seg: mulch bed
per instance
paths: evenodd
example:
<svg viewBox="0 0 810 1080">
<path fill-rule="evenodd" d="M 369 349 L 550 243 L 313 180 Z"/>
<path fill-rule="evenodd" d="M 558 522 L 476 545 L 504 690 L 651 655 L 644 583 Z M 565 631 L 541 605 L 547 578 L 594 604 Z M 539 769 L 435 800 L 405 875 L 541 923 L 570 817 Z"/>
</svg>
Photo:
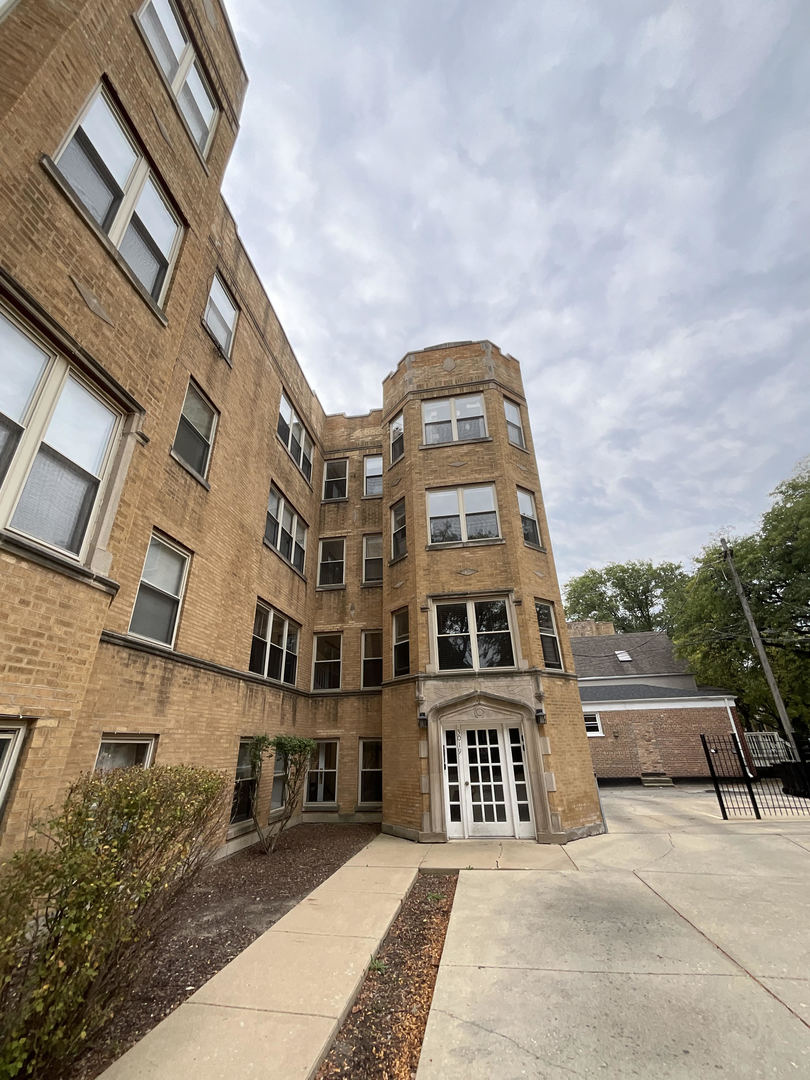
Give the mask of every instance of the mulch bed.
<svg viewBox="0 0 810 1080">
<path fill-rule="evenodd" d="M 456 886 L 457 876 L 419 875 L 368 973 L 354 1006 L 341 1027 L 333 1047 L 316 1074 L 316 1080 L 347 1078 L 354 1080 L 412 1080 L 415 1076 Z"/>
<path fill-rule="evenodd" d="M 326 879 L 380 832 L 377 825 L 353 824 L 301 824 L 283 833 L 274 854 L 268 857 L 255 845 L 207 868 L 187 895 L 177 903 L 169 922 L 156 941 L 153 959 L 139 981 L 130 988 L 102 1039 L 84 1055 L 66 1080 L 91 1080 Z"/>
</svg>

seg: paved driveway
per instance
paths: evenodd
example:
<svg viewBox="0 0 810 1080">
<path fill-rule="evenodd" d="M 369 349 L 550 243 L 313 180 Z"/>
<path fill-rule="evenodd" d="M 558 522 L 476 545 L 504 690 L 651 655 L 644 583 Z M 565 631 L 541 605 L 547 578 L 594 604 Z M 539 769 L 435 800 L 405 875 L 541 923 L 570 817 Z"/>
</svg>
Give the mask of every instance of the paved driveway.
<svg viewBox="0 0 810 1080">
<path fill-rule="evenodd" d="M 722 822 L 713 791 L 698 785 L 672 789 L 613 788 L 602 793 L 610 833 L 566 845 L 571 867 L 502 872 L 463 870 L 460 877 L 418 1072 L 418 1080 L 510 1080 L 517 1077 L 694 1078 L 725 1076 L 736 1079 L 810 1077 L 810 821 Z"/>
</svg>

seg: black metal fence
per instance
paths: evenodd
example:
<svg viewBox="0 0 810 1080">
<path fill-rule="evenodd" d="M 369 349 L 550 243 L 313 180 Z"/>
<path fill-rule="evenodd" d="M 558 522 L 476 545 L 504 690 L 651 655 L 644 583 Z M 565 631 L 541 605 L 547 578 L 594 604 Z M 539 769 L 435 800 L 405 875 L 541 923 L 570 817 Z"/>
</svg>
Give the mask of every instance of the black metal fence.
<svg viewBox="0 0 810 1080">
<path fill-rule="evenodd" d="M 810 817 L 810 763 L 782 762 L 764 770 L 755 768 L 753 756 L 747 745 L 732 735 L 702 735 L 701 739 L 723 818 L 738 817 Z"/>
</svg>

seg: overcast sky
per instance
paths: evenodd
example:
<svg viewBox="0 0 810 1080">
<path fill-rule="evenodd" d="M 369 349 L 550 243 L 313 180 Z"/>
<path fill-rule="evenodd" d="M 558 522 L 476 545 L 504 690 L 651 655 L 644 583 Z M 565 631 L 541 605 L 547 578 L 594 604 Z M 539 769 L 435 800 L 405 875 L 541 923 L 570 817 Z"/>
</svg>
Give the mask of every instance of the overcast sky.
<svg viewBox="0 0 810 1080">
<path fill-rule="evenodd" d="M 242 236 L 309 381 L 329 412 L 362 413 L 381 404 L 381 380 L 406 352 L 445 341 L 488 338 L 520 359 L 560 581 L 593 566 L 639 558 L 688 560 L 719 531 L 750 532 L 768 503 L 768 493 L 810 450 L 810 4 L 805 0 L 589 0 L 271 0 L 227 0 L 251 83 L 224 191 Z"/>
</svg>

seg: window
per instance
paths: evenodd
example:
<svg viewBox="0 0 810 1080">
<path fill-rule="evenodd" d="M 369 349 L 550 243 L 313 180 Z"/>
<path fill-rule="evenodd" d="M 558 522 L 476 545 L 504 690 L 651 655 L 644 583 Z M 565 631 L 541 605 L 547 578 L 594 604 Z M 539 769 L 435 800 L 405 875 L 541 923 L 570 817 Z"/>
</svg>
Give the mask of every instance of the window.
<svg viewBox="0 0 810 1080">
<path fill-rule="evenodd" d="M 348 492 L 348 459 L 343 459 L 325 461 L 324 468 L 323 501 L 330 501 L 346 499 Z"/>
<path fill-rule="evenodd" d="M 199 476 L 205 478 L 207 474 L 218 414 L 207 398 L 194 383 L 190 380 L 187 390 L 173 446 L 174 453 Z"/>
<path fill-rule="evenodd" d="M 341 681 L 341 661 L 342 637 L 340 633 L 334 634 L 315 634 L 315 641 L 313 683 L 313 690 L 327 690 L 340 689 Z"/>
<path fill-rule="evenodd" d="M 123 257 L 134 275 L 154 300 L 159 303 L 165 290 L 171 265 L 178 249 L 181 227 L 178 219 L 150 169 L 144 155 L 114 110 L 104 91 L 99 90 L 58 159 L 58 168 L 82 204 Z"/>
<path fill-rule="evenodd" d="M 345 538 L 333 538 L 320 541 L 320 548 L 318 586 L 340 586 L 344 584 L 344 570 Z"/>
<path fill-rule="evenodd" d="M 274 609 L 258 601 L 256 607 L 249 665 L 249 670 L 268 679 L 279 680 L 293 686 L 296 682 L 300 627 Z"/>
<path fill-rule="evenodd" d="M 312 472 L 313 443 L 308 433 L 284 394 L 282 394 L 280 405 L 277 432 L 292 458 L 305 477 L 309 482 Z"/>
<path fill-rule="evenodd" d="M 4 804 L 22 748 L 26 733 L 26 725 L 24 721 L 9 720 L 0 716 L 0 813 Z"/>
<path fill-rule="evenodd" d="M 61 358 L 45 350 L 0 313 L 0 517 L 0 523 L 8 522 L 12 529 L 77 556 L 82 552 L 103 481 L 107 475 L 121 415 L 94 392 Z"/>
<path fill-rule="evenodd" d="M 300 572 L 304 573 L 307 534 L 307 526 L 281 493 L 275 486 L 271 484 L 266 520 L 265 541 Z"/>
<path fill-rule="evenodd" d="M 173 544 L 153 534 L 150 541 L 129 628 L 130 633 L 162 644 L 173 645 L 182 595 L 187 575 L 188 555 Z"/>
<path fill-rule="evenodd" d="M 232 343 L 238 314 L 238 310 L 229 293 L 224 286 L 218 274 L 214 275 L 204 315 L 205 324 L 226 357 L 230 356 Z"/>
<path fill-rule="evenodd" d="M 603 736 L 603 732 L 601 724 L 601 719 L 599 713 L 585 713 L 584 718 L 586 732 L 589 737 Z"/>
<path fill-rule="evenodd" d="M 390 455 L 392 464 L 399 460 L 404 454 L 404 417 L 402 412 L 391 421 L 389 426 L 390 434 Z"/>
<path fill-rule="evenodd" d="M 145 768 L 152 764 L 156 741 L 154 736 L 128 735 L 106 735 L 102 737 L 94 768 L 95 771 L 102 772 L 139 766 Z"/>
<path fill-rule="evenodd" d="M 393 613 L 393 673 L 395 677 L 409 674 L 410 669 L 409 646 L 409 613 L 407 608 Z"/>
<path fill-rule="evenodd" d="M 520 407 L 507 399 L 504 399 L 504 405 L 508 437 L 509 442 L 521 448 L 525 449 L 525 443 L 522 426 Z"/>
<path fill-rule="evenodd" d="M 540 538 L 535 505 L 533 495 L 524 489 L 518 488 L 517 493 L 518 504 L 524 540 L 529 545 L 540 547 Z"/>
<path fill-rule="evenodd" d="M 482 599 L 435 604 L 438 667 L 442 670 L 483 669 L 515 666 L 507 603 L 506 599 Z"/>
<path fill-rule="evenodd" d="M 423 402 L 422 408 L 424 431 L 424 441 L 427 445 L 485 438 L 487 433 L 482 395 L 478 394 L 462 397 Z"/>
<path fill-rule="evenodd" d="M 250 752 L 252 737 L 240 738 L 230 819 L 230 824 L 234 825 L 251 820 L 254 796 L 256 789 L 256 780 L 253 769 Z"/>
<path fill-rule="evenodd" d="M 500 536 L 494 485 L 478 485 L 473 487 L 432 491 L 427 492 L 428 500 L 429 532 L 430 543 L 445 543 L 497 538 Z"/>
<path fill-rule="evenodd" d="M 557 669 L 562 669 L 562 664 L 552 605 L 539 601 L 535 602 L 538 625 L 540 632 L 544 664 L 546 668 Z"/>
<path fill-rule="evenodd" d="M 393 506 L 391 511 L 392 531 L 392 558 L 397 559 L 407 554 L 406 515 L 405 500 L 403 498 Z"/>
<path fill-rule="evenodd" d="M 382 631 L 377 630 L 373 631 L 362 631 L 362 688 L 378 687 L 382 685 Z"/>
<path fill-rule="evenodd" d="M 376 455 L 364 457 L 364 496 L 381 496 L 383 491 L 382 468 L 383 456 Z"/>
<path fill-rule="evenodd" d="M 170 0 L 150 0 L 140 11 L 138 18 L 157 61 L 170 86 L 197 146 L 203 155 L 207 152 L 217 112 L 216 103 L 186 30 Z"/>
<path fill-rule="evenodd" d="M 371 804 L 378 804 L 382 802 L 382 740 L 361 739 L 359 750 L 360 767 L 359 772 L 359 803 L 364 805 Z"/>
<path fill-rule="evenodd" d="M 319 740 L 316 747 L 313 751 L 307 776 L 305 803 L 326 803 L 333 804 L 337 802 L 337 778 L 338 744 L 337 740 Z"/>
<path fill-rule="evenodd" d="M 383 547 L 383 539 L 381 534 L 363 536 L 363 584 L 378 584 L 382 582 L 383 574 L 383 561 L 382 557 Z"/>
<path fill-rule="evenodd" d="M 273 781 L 272 785 L 270 811 L 279 809 L 284 806 L 286 798 L 286 756 L 282 753 L 277 751 L 274 756 Z"/>
</svg>

